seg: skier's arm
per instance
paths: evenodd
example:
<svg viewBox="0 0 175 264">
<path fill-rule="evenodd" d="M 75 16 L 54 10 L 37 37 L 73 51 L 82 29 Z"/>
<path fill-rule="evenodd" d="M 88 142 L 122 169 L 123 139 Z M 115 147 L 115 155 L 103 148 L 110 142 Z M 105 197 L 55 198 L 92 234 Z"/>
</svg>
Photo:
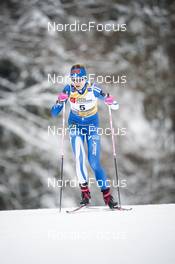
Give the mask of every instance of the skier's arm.
<svg viewBox="0 0 175 264">
<path fill-rule="evenodd" d="M 93 84 L 93 92 L 96 98 L 97 97 L 99 99 L 104 101 L 104 103 L 111 106 L 111 109 L 116 110 L 120 109 L 119 108 L 119 103 L 115 100 L 113 96 L 109 96 L 109 95 L 104 93 L 101 88 L 100 88 L 95 84 Z"/>
<path fill-rule="evenodd" d="M 100 87 L 99 87 L 94 83 L 92 87 L 93 89 L 94 96 L 98 98 L 99 99 L 104 101 L 107 96 L 102 90 Z"/>
<path fill-rule="evenodd" d="M 67 103 L 68 97 L 70 94 L 70 88 L 69 86 L 65 86 L 61 94 L 58 95 L 58 98 L 55 104 L 52 106 L 51 110 L 51 114 L 54 118 L 55 117 L 60 113 L 63 108 L 63 104 L 64 102 Z"/>
</svg>

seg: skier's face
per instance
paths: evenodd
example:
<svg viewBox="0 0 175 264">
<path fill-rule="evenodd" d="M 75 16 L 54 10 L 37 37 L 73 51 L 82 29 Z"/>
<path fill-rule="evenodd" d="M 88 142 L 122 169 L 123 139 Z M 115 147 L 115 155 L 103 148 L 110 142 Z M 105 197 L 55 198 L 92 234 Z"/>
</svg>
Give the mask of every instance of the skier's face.
<svg viewBox="0 0 175 264">
<path fill-rule="evenodd" d="M 86 82 L 86 79 L 84 78 L 79 77 L 75 78 L 71 78 L 72 83 L 74 87 L 78 90 L 81 90 L 84 86 Z"/>
</svg>

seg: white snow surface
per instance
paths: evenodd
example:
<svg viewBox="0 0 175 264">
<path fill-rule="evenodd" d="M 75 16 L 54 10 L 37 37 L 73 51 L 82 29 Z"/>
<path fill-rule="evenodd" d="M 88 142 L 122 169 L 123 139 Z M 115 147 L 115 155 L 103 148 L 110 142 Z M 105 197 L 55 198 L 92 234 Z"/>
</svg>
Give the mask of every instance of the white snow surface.
<svg viewBox="0 0 175 264">
<path fill-rule="evenodd" d="M 100 263 L 107 263 L 148 264 L 175 264 L 175 204 L 167 204 L 165 205 L 141 205 L 133 206 L 131 211 L 111 211 L 104 207 L 100 207 L 89 209 L 84 209 L 73 214 L 67 214 L 64 208 L 60 214 L 58 209 L 16 210 L 0 212 L 0 264 L 39 264 L 52 263 L 50 264 L 66 263 L 70 264 L 75 263 L 87 264 Z"/>
</svg>

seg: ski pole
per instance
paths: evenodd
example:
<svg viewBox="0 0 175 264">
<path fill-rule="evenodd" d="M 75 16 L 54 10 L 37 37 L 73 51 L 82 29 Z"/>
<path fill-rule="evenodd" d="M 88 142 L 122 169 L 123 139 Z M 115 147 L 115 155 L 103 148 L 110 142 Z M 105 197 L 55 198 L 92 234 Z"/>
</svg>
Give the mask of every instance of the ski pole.
<svg viewBox="0 0 175 264">
<path fill-rule="evenodd" d="M 115 142 L 113 130 L 113 123 L 111 110 L 111 106 L 109 105 L 108 104 L 109 116 L 110 122 L 111 134 L 112 140 L 113 156 L 114 160 L 115 172 L 117 183 L 117 191 L 118 195 L 119 207 L 121 207 L 120 189 L 119 186 L 119 178 L 118 171 L 117 160 L 116 153 Z M 109 96 L 109 93 L 106 95 Z"/>
<path fill-rule="evenodd" d="M 61 172 L 60 170 L 61 180 L 60 194 L 59 209 L 59 210 L 61 214 L 62 203 L 62 199 L 63 183 L 63 173 L 64 157 L 64 137 L 65 133 L 64 135 L 65 131 L 65 102 L 63 102 L 63 109 L 62 124 L 62 133 L 61 148 Z"/>
</svg>

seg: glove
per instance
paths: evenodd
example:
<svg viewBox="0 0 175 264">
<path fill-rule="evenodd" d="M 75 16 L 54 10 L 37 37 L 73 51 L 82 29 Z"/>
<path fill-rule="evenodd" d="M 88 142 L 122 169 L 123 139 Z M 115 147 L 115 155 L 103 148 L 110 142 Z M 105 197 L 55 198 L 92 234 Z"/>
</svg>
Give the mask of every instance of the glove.
<svg viewBox="0 0 175 264">
<path fill-rule="evenodd" d="M 105 104 L 110 105 L 110 106 L 112 110 L 118 110 L 119 109 L 119 105 L 116 100 L 115 101 L 113 96 L 109 96 L 109 94 L 105 99 L 105 101 L 104 99 Z"/>
<path fill-rule="evenodd" d="M 112 105 L 114 101 L 114 97 L 112 96 L 107 96 L 104 101 L 106 103 L 104 104 L 111 105 Z"/>
<path fill-rule="evenodd" d="M 63 103 L 68 99 L 68 95 L 67 94 L 62 92 L 63 93 L 58 94 L 57 104 L 58 103 Z"/>
</svg>

